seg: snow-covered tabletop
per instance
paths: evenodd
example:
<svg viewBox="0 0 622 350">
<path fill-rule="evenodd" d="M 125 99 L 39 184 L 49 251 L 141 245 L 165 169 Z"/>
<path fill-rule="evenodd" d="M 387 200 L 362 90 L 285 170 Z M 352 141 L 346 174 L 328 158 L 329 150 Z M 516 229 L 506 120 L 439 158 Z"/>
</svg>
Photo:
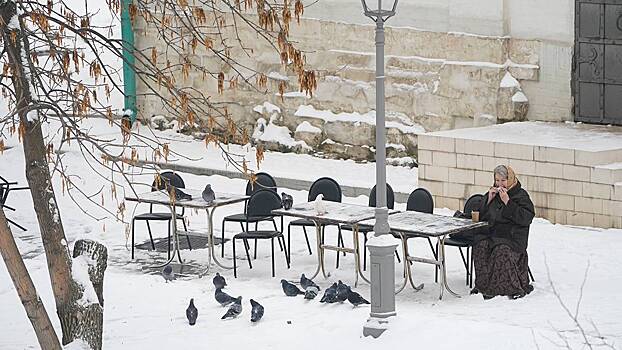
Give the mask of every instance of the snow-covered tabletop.
<svg viewBox="0 0 622 350">
<path fill-rule="evenodd" d="M 486 226 L 487 222 L 473 222 L 472 220 L 434 214 L 430 214 L 413 211 L 407 211 L 398 213 L 389 216 L 389 226 L 392 231 L 407 233 L 411 233 L 431 237 L 436 237 L 480 227 Z M 376 221 L 372 218 L 359 223 L 360 225 L 373 226 Z"/>
<path fill-rule="evenodd" d="M 320 222 L 321 223 L 354 224 L 367 219 L 375 217 L 375 207 L 328 201 L 323 201 L 326 213 L 318 215 L 316 211 L 314 202 L 307 202 L 294 205 L 290 210 L 281 209 L 273 210 L 273 214 L 288 216 L 298 217 Z M 389 213 L 397 213 L 398 211 L 389 209 Z"/>
<path fill-rule="evenodd" d="M 241 202 L 251 197 L 250 196 L 218 192 L 215 193 L 216 197 L 213 202 L 207 203 L 201 196 L 202 192 L 201 190 L 187 189 L 182 189 L 182 191 L 192 196 L 192 200 L 177 200 L 174 205 L 181 207 L 204 209 L 226 205 Z M 170 197 L 165 191 L 155 191 L 154 192 L 140 193 L 136 196 L 129 195 L 125 197 L 126 200 L 131 201 L 153 204 L 159 204 L 169 206 L 171 205 Z"/>
</svg>

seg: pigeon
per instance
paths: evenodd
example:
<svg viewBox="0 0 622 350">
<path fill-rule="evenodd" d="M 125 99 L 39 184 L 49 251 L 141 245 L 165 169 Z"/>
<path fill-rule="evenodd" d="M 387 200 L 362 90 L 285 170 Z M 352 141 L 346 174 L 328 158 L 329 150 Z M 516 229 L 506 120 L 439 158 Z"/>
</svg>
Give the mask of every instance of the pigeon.
<svg viewBox="0 0 622 350">
<path fill-rule="evenodd" d="M 162 271 L 162 275 L 164 278 L 166 282 L 175 280 L 176 278 L 171 265 L 168 265 L 164 267 Z"/>
<path fill-rule="evenodd" d="M 221 306 L 226 306 L 230 304 L 235 301 L 235 298 L 231 297 L 231 296 L 224 292 L 219 288 L 215 290 L 215 298 L 217 302 L 221 304 Z"/>
<path fill-rule="evenodd" d="M 251 307 L 252 305 L 251 314 L 251 322 L 258 322 L 262 317 L 264 313 L 264 307 L 254 300 L 250 298 Z"/>
<path fill-rule="evenodd" d="M 178 188 L 174 186 L 170 186 L 170 194 L 171 192 L 173 196 L 174 195 L 175 200 L 180 201 L 187 200 L 191 200 L 192 198 L 192 196 L 186 193 L 179 188 Z"/>
<path fill-rule="evenodd" d="M 370 304 L 370 302 L 365 299 L 358 293 L 353 291 L 349 288 L 348 289 L 348 295 L 347 299 L 350 303 L 356 307 L 362 304 Z"/>
<path fill-rule="evenodd" d="M 323 194 L 318 194 L 314 202 L 314 207 L 316 214 L 320 216 L 325 214 L 326 213 L 326 209 L 324 204 L 323 201 Z"/>
<path fill-rule="evenodd" d="M 213 283 L 216 289 L 223 289 L 227 284 L 224 277 L 223 277 L 218 273 L 217 272 L 215 277 L 214 275 L 213 282 Z"/>
<path fill-rule="evenodd" d="M 198 315 L 198 311 L 194 304 L 194 300 L 195 299 L 191 298 L 190 303 L 187 309 L 186 310 L 186 315 L 190 325 L 195 325 Z"/>
<path fill-rule="evenodd" d="M 336 302 L 337 290 L 337 283 L 333 283 L 327 290 L 326 288 L 324 295 L 320 301 L 320 302 L 325 303 L 323 302 L 332 303 Z"/>
<path fill-rule="evenodd" d="M 305 293 L 298 288 L 298 287 L 293 284 L 290 283 L 284 279 L 282 279 L 281 282 L 284 293 L 288 296 L 296 296 L 300 294 L 304 294 Z"/>
<path fill-rule="evenodd" d="M 350 288 L 350 287 L 345 284 L 340 280 L 339 280 L 337 285 L 336 292 L 336 301 L 343 302 L 347 300 Z"/>
<path fill-rule="evenodd" d="M 282 195 L 281 203 L 284 209 L 287 210 L 291 209 L 291 208 L 293 204 L 293 197 L 290 195 L 284 192 L 282 192 L 281 197 Z"/>
<path fill-rule="evenodd" d="M 208 203 L 212 203 L 215 199 L 215 194 L 213 190 L 212 189 L 210 184 L 207 184 L 205 188 L 202 193 L 202 197 L 204 201 Z"/>
<path fill-rule="evenodd" d="M 234 303 L 230 306 L 225 315 L 223 315 L 221 319 L 225 319 L 234 318 L 240 315 L 242 311 L 242 306 L 241 302 L 242 298 L 240 295 L 238 298 L 233 299 Z"/>
<path fill-rule="evenodd" d="M 307 290 L 308 288 L 312 286 L 317 288 L 319 292 L 320 288 L 320 287 L 311 280 L 306 277 L 304 273 L 301 275 L 300 282 L 300 283 L 303 289 Z"/>
<path fill-rule="evenodd" d="M 319 292 L 319 288 L 315 286 L 310 286 L 306 288 L 304 296 L 304 299 L 309 300 L 311 300 L 315 298 Z"/>
</svg>

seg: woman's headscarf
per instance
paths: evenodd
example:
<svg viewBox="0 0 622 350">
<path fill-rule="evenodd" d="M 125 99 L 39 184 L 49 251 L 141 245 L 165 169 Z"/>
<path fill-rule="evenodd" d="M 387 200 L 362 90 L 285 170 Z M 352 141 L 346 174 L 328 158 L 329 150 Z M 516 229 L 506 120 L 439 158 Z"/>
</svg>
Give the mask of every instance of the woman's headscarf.
<svg viewBox="0 0 622 350">
<path fill-rule="evenodd" d="M 510 166 L 503 165 L 499 165 L 494 169 L 493 174 L 493 187 L 494 185 L 494 174 L 498 174 L 504 177 L 507 177 L 508 186 L 508 190 L 512 189 L 518 182 L 518 180 L 514 171 Z"/>
</svg>

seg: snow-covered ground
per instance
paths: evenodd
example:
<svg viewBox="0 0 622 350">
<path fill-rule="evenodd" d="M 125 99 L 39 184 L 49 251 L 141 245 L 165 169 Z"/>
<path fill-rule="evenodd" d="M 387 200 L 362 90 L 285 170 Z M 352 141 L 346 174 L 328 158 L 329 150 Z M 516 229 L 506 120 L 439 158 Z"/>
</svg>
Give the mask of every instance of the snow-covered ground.
<svg viewBox="0 0 622 350">
<path fill-rule="evenodd" d="M 235 349 L 251 345 L 254 349 L 392 348 L 401 347 L 461 349 L 500 349 L 555 348 L 566 339 L 572 348 L 584 348 L 581 332 L 564 310 L 553 293 L 550 280 L 573 314 L 579 301 L 578 320 L 593 344 L 602 342 L 598 335 L 618 347 L 622 339 L 622 305 L 614 298 L 622 283 L 618 269 L 622 262 L 622 231 L 555 225 L 537 218 L 532 225 L 529 248 L 531 269 L 536 279 L 534 293 L 515 301 L 499 297 L 485 302 L 480 296 L 453 297 L 448 295 L 440 302 L 432 266 L 414 264 L 416 280 L 425 283 L 425 288 L 417 294 L 409 287 L 396 297 L 398 316 L 391 321 L 389 330 L 379 339 L 362 338 L 362 327 L 370 312 L 369 306 L 354 308 L 349 303 L 329 305 L 284 296 L 279 282 L 281 278 L 296 279 L 315 270 L 316 257 L 308 255 L 302 234 L 298 228 L 292 237 L 292 268 L 287 271 L 282 253 L 276 250 L 276 278 L 270 278 L 270 251 L 268 242 L 260 242 L 258 258 L 250 271 L 239 251 L 239 279 L 234 279 L 231 271 L 215 269 L 205 278 L 190 275 L 166 284 L 159 271 L 145 267 L 164 258 L 165 254 L 137 250 L 137 259 L 131 262 L 126 225 L 110 218 L 98 221 L 84 214 L 67 194 L 62 195 L 60 182 L 55 177 L 55 186 L 63 222 L 70 247 L 76 239 L 85 237 L 102 241 L 109 248 L 109 262 L 104 283 L 104 349 L 125 349 L 194 348 Z M 261 170 L 280 176 L 295 176 L 307 179 L 330 175 L 343 184 L 370 186 L 374 183 L 373 164 L 358 164 L 347 161 L 323 160 L 301 155 L 266 152 Z M 8 216 L 27 227 L 29 232 L 13 231 L 30 273 L 60 336 L 60 326 L 54 312 L 54 303 L 38 227 L 30 196 L 23 192 L 12 194 L 8 199 L 18 212 L 7 212 Z M 0 349 L 38 348 L 36 338 L 4 265 L 0 263 Z M 87 193 L 95 193 L 105 184 L 104 203 L 111 210 L 116 211 L 117 201 L 112 198 L 108 185 L 94 176 L 72 144 L 64 155 L 64 161 Z M 226 310 L 214 301 L 211 279 L 216 270 L 228 279 L 227 293 L 243 296 L 243 314 L 230 322 L 220 319 Z M 172 147 L 181 145 L 184 153 L 210 166 L 225 166 L 215 148 L 170 132 L 161 135 L 171 138 Z M 0 175 L 25 184 L 23 150 L 14 138 L 6 141 L 12 147 L 0 155 Z M 208 181 L 216 191 L 243 193 L 245 181 L 217 176 L 204 177 L 182 174 L 188 188 L 202 188 Z M 317 278 L 316 282 L 324 289 L 338 279 L 352 285 L 354 261 L 351 256 L 343 257 L 339 270 L 334 269 L 334 254 L 328 253 L 326 262 L 332 275 L 329 279 Z M 457 249 L 448 248 L 448 276 L 450 285 L 461 294 L 468 294 L 463 267 Z M 412 190 L 418 185 L 416 169 L 388 167 L 389 178 L 395 189 Z M 203 266 L 207 259 L 207 250 L 182 251 L 183 257 L 191 267 Z M 258 301 L 266 308 L 265 317 L 257 324 L 250 324 L 250 297 Z M 194 298 L 199 314 L 197 326 L 189 327 L 184 314 L 190 298 Z M 190 226 L 195 229 L 206 228 L 205 213 L 189 211 Z M 215 221 L 218 234 L 222 217 L 241 210 L 241 204 L 216 210 Z M 100 121 L 89 121 L 98 135 L 119 133 Z M 82 199 L 80 203 L 92 216 L 103 217 L 104 213 Z M 307 192 L 284 189 L 298 202 L 306 200 Z M 430 254 L 426 241 L 420 240 L 412 248 L 422 254 Z M 148 240 L 146 228 L 138 224 L 137 242 Z M 367 197 L 344 198 L 344 202 L 367 204 Z M 135 175 L 134 181 L 150 183 L 153 175 Z M 154 226 L 155 237 L 161 238 L 166 236 L 164 226 Z M 363 283 L 356 290 L 368 299 L 370 287 Z M 231 264 L 231 245 L 227 243 L 225 261 Z M 253 150 L 237 147 L 235 151 L 248 152 L 249 160 L 254 159 Z M 236 233 L 236 225 L 227 226 L 227 237 Z M 328 231 L 327 241 L 336 240 L 335 231 Z M 127 220 L 135 205 L 128 203 Z M 400 266 L 396 264 L 396 280 L 400 280 Z M 450 210 L 439 208 L 437 213 L 450 214 Z M 397 209 L 405 209 L 405 203 L 397 203 Z M 350 236 L 345 235 L 346 244 L 351 243 Z M 142 205 L 137 212 L 148 209 Z"/>
</svg>

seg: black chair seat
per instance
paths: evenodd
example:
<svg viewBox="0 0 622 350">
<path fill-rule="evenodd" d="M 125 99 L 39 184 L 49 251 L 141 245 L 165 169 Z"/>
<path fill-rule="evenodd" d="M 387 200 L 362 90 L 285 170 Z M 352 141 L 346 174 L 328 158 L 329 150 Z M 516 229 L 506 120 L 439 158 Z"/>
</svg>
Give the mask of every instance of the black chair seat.
<svg viewBox="0 0 622 350">
<path fill-rule="evenodd" d="M 142 213 L 144 214 L 135 215 L 134 220 L 161 220 L 163 221 L 170 220 L 172 216 L 171 213 Z M 181 220 L 185 217 L 184 216 L 178 213 L 177 213 L 176 217 Z"/>
<path fill-rule="evenodd" d="M 444 243 L 446 246 L 465 247 L 469 247 L 471 246 L 473 242 L 471 240 L 467 239 L 463 239 L 456 237 L 449 237 L 445 239 Z"/>
<path fill-rule="evenodd" d="M 307 219 L 297 219 L 292 221 L 287 225 L 294 226 L 315 226 L 315 225 L 314 221 Z M 325 224 L 321 224 L 321 226 L 325 226 Z"/>
<path fill-rule="evenodd" d="M 368 233 L 373 231 L 373 226 L 361 225 L 359 225 L 358 230 L 359 233 Z M 353 231 L 353 225 L 347 224 L 342 224 L 344 225 L 340 225 L 341 229 L 351 231 Z"/>
<path fill-rule="evenodd" d="M 272 238 L 280 236 L 282 236 L 282 233 L 278 231 L 270 230 L 260 230 L 254 231 L 250 230 L 252 231 L 246 231 L 239 233 L 234 236 L 234 239 L 265 239 Z"/>
<path fill-rule="evenodd" d="M 254 217 L 249 217 L 244 213 L 238 213 L 240 214 L 235 214 L 224 217 L 224 221 L 241 222 L 253 222 L 251 223 L 262 221 L 269 220 L 272 218 L 270 217 L 260 217 L 262 216 Z"/>
</svg>

